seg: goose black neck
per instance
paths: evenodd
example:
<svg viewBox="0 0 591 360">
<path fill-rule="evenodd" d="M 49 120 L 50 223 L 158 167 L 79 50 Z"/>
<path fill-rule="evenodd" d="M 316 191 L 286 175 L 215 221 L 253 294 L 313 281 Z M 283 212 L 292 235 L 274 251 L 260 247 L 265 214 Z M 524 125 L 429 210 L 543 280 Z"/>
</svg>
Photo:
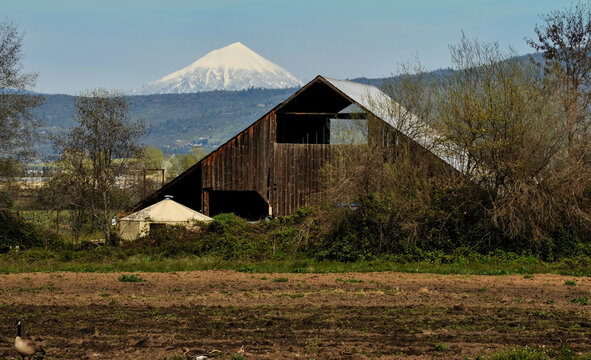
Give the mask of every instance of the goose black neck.
<svg viewBox="0 0 591 360">
<path fill-rule="evenodd" d="M 18 324 L 17 327 L 17 337 L 21 337 L 21 324 Z"/>
</svg>

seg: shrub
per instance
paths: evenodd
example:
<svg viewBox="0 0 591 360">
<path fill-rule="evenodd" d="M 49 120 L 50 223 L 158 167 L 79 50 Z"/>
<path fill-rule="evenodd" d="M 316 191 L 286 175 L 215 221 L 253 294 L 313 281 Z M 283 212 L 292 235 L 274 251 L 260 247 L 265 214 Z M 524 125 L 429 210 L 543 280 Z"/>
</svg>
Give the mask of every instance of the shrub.
<svg viewBox="0 0 591 360">
<path fill-rule="evenodd" d="M 584 297 L 578 297 L 580 298 L 575 298 L 570 301 L 573 303 L 574 303 L 582 305 L 590 305 L 591 303 L 591 302 L 588 298 Z"/>
<path fill-rule="evenodd" d="M 548 352 L 536 348 L 525 346 L 527 347 L 520 347 L 507 350 L 494 354 L 492 356 L 485 358 L 488 360 L 550 360 L 550 358 L 547 353 Z"/>
<path fill-rule="evenodd" d="M 223 234 L 233 229 L 244 227 L 247 221 L 231 213 L 225 214 L 220 214 L 213 217 L 213 221 L 209 223 L 208 230 L 219 234 Z"/>
<path fill-rule="evenodd" d="M 11 248 L 17 246 L 22 250 L 40 247 L 55 248 L 60 247 L 62 243 L 58 235 L 51 232 L 43 232 L 32 224 L 28 223 L 6 211 L 0 210 L 0 253 L 8 252 Z"/>
<path fill-rule="evenodd" d="M 122 275 L 118 277 L 118 281 L 123 282 L 143 282 L 147 280 L 145 280 L 139 276 L 135 274 L 122 274 Z"/>
<path fill-rule="evenodd" d="M 449 350 L 449 347 L 446 345 L 442 343 L 438 343 L 436 344 L 435 345 L 435 350 L 438 351 L 444 351 Z"/>
</svg>

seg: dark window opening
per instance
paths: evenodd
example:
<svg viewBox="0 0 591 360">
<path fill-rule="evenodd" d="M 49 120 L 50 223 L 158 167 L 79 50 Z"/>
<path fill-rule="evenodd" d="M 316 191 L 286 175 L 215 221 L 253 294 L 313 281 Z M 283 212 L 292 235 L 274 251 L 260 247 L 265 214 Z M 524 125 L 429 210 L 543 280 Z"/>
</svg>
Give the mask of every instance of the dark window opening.
<svg viewBox="0 0 591 360">
<path fill-rule="evenodd" d="M 292 115 L 280 115 L 277 120 L 277 142 L 280 143 L 317 144 L 330 144 L 330 120 L 325 116 L 320 116 L 310 115 L 306 116 Z"/>
<path fill-rule="evenodd" d="M 337 91 L 330 85 L 320 81 L 313 83 L 277 111 L 277 122 L 276 143 L 308 144 L 332 144 L 335 135 L 331 133 L 333 119 L 350 119 L 365 118 L 365 112 L 357 105 Z M 360 143 L 359 136 L 354 136 L 354 143 Z"/>
<path fill-rule="evenodd" d="M 269 212 L 269 207 L 267 202 L 262 198 L 258 192 L 254 191 L 209 191 L 209 202 L 210 216 L 213 216 L 224 213 L 233 213 L 248 220 L 258 220 L 267 216 Z"/>
</svg>

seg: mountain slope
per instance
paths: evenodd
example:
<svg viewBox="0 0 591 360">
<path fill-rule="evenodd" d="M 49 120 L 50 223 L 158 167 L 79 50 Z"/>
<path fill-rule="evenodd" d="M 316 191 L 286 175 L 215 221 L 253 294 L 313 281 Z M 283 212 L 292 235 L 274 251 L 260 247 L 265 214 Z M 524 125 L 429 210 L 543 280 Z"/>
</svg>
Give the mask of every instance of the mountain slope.
<svg viewBox="0 0 591 360">
<path fill-rule="evenodd" d="M 255 121 L 273 107 L 287 98 L 295 92 L 295 88 L 289 89 L 252 89 L 241 91 L 218 91 L 189 94 L 172 94 L 137 96 L 130 96 L 130 117 L 144 119 L 151 127 L 149 134 L 142 140 L 144 144 L 157 146 L 169 153 L 186 153 L 194 146 L 201 146 L 209 152 Z M 73 95 L 44 95 L 46 101 L 34 111 L 43 124 L 42 137 L 46 138 L 48 133 L 59 132 L 76 125 L 73 119 L 74 112 Z M 46 158 L 54 153 L 50 143 L 46 142 L 41 147 L 40 151 Z"/>
<path fill-rule="evenodd" d="M 250 88 L 272 88 L 279 89 L 297 87 L 301 86 L 302 82 L 286 70 L 267 60 L 239 42 L 237 42 L 220 49 L 212 51 L 188 66 L 154 81 L 133 90 L 133 94 L 143 95 L 154 94 L 189 93 L 218 90 L 242 90 Z"/>
</svg>

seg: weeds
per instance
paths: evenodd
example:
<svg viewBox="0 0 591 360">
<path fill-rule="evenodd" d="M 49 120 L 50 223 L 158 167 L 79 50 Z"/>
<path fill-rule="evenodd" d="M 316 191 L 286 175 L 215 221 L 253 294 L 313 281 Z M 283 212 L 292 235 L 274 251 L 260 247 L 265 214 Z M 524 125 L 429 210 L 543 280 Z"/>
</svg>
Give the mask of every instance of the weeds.
<svg viewBox="0 0 591 360">
<path fill-rule="evenodd" d="M 284 282 L 288 282 L 289 279 L 285 277 L 280 277 L 279 278 L 275 278 L 274 277 L 273 282 L 283 283 Z"/>
<path fill-rule="evenodd" d="M 551 348 L 541 348 L 528 346 L 522 347 L 518 347 L 492 354 L 488 356 L 477 356 L 475 360 L 553 360 L 577 360 L 575 359 L 586 360 L 591 359 L 591 354 L 575 355 L 575 353 L 568 345 L 564 345 L 557 351 Z"/>
<path fill-rule="evenodd" d="M 550 360 L 550 358 L 547 351 L 538 348 L 530 347 L 526 346 L 526 347 L 513 348 L 508 350 L 503 351 L 499 353 L 494 354 L 488 357 L 479 357 L 476 359 L 487 360 Z"/>
<path fill-rule="evenodd" d="M 571 286 L 576 286 L 576 281 L 572 280 L 566 280 L 564 283 L 564 285 Z"/>
<path fill-rule="evenodd" d="M 436 351 L 444 351 L 449 350 L 449 347 L 446 345 L 442 343 L 438 343 L 434 345 Z"/>
<path fill-rule="evenodd" d="M 580 298 L 575 298 L 570 301 L 573 303 L 574 303 L 582 305 L 587 305 L 591 304 L 591 301 L 586 297 L 578 297 Z"/>
<path fill-rule="evenodd" d="M 14 253 L 0 254 L 0 273 L 61 272 L 96 272 L 100 273 L 119 272 L 163 272 L 209 270 L 239 270 L 248 266 L 251 273 L 298 273 L 304 263 L 308 273 L 332 273 L 392 271 L 396 272 L 473 275 L 497 275 L 522 274 L 522 259 L 496 263 L 456 263 L 446 264 L 435 262 L 399 262 L 387 259 L 366 260 L 348 263 L 307 258 L 295 260 L 239 260 L 229 261 L 217 257 L 186 254 L 181 256 L 165 257 L 142 256 L 138 254 L 128 254 L 120 249 L 103 249 L 99 247 L 91 252 L 78 254 L 68 261 L 61 260 L 59 255 L 50 250 L 31 250 Z M 526 265 L 529 271 L 536 273 L 551 273 L 564 274 L 563 263 L 539 263 L 534 265 Z M 591 276 L 591 265 L 586 265 L 577 272 L 585 276 Z M 94 253 L 99 250 L 103 255 Z M 570 270 L 567 275 L 573 275 Z"/>
<path fill-rule="evenodd" d="M 344 279 L 338 278 L 334 281 L 339 282 L 357 283 L 362 283 L 365 281 L 358 279 Z"/>
<path fill-rule="evenodd" d="M 123 282 L 143 282 L 147 280 L 145 280 L 139 276 L 135 274 L 122 274 L 122 275 L 118 277 L 118 281 Z"/>
</svg>

